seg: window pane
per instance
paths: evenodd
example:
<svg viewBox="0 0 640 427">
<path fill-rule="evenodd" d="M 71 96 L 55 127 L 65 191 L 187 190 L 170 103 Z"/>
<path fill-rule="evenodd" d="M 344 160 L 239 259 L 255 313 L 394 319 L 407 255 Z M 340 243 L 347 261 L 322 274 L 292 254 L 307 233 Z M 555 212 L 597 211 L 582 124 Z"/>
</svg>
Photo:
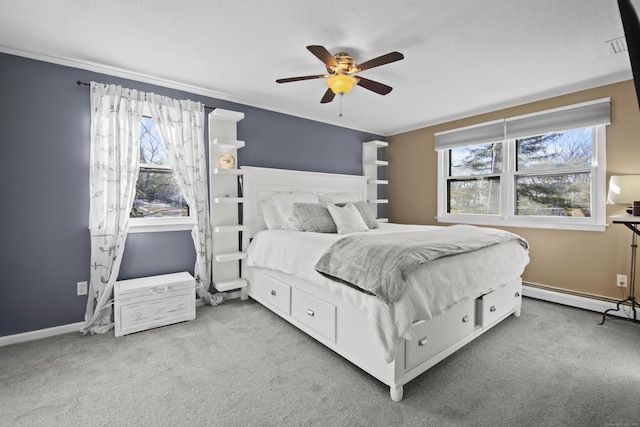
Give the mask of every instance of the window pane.
<svg viewBox="0 0 640 427">
<path fill-rule="evenodd" d="M 170 217 L 189 217 L 189 209 L 174 178 L 172 170 L 168 167 L 168 162 L 162 141 L 153 119 L 149 117 L 143 117 L 141 122 L 140 145 L 140 169 L 136 187 L 136 196 L 130 217 L 135 218 Z"/>
<path fill-rule="evenodd" d="M 499 177 L 493 177 L 486 179 L 448 180 L 448 212 L 462 214 L 500 214 L 500 181 Z"/>
<path fill-rule="evenodd" d="M 153 119 L 149 117 L 143 117 L 141 124 L 140 147 L 140 164 L 157 165 L 169 165 L 162 141 Z"/>
<path fill-rule="evenodd" d="M 491 144 L 483 144 L 460 147 L 449 150 L 450 168 L 450 176 L 469 176 L 493 174 L 497 174 L 502 172 L 502 143 L 493 143 Z"/>
<path fill-rule="evenodd" d="M 516 177 L 516 215 L 591 217 L 591 173 L 576 173 L 572 174 Z"/>
<path fill-rule="evenodd" d="M 134 218 L 155 217 L 184 217 L 189 216 L 189 207 L 183 199 L 179 188 L 175 181 L 171 170 L 161 170 L 141 167 L 136 185 L 136 198 L 131 212 L 130 217 Z"/>
<path fill-rule="evenodd" d="M 552 133 L 516 140 L 517 160 L 517 171 L 544 170 L 579 167 L 590 167 L 592 160 L 592 142 L 593 132 L 591 128 L 583 128 L 562 132 Z"/>
</svg>

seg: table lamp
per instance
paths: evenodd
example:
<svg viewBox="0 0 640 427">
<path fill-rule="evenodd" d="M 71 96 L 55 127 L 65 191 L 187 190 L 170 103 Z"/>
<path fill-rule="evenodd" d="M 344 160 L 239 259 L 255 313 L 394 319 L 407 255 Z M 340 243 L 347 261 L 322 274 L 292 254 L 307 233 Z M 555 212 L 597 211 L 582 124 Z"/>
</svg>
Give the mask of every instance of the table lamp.
<svg viewBox="0 0 640 427">
<path fill-rule="evenodd" d="M 608 202 L 614 204 L 626 205 L 628 207 L 627 211 L 629 214 L 640 215 L 640 206 L 638 206 L 638 212 L 633 213 L 633 207 L 634 201 L 640 202 L 640 175 L 615 175 L 610 177 L 608 196 Z"/>
</svg>

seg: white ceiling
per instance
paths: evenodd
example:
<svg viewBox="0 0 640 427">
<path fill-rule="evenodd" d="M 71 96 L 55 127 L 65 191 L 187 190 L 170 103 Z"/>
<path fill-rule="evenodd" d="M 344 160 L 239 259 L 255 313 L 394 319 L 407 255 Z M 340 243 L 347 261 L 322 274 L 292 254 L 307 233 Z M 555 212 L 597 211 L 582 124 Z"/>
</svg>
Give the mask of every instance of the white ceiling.
<svg viewBox="0 0 640 427">
<path fill-rule="evenodd" d="M 315 120 L 388 136 L 438 123 L 632 78 L 628 54 L 610 54 L 605 42 L 624 35 L 616 0 L 325 0 L 316 2 L 297 0 L 99 0 L 1 0 L 0 5 L 0 51 L 154 83 Z M 325 66 L 304 47 L 313 44 L 324 45 L 332 54 L 344 50 L 360 63 L 395 50 L 404 54 L 404 60 L 362 72 L 362 76 L 391 86 L 395 89 L 384 97 L 358 86 L 343 98 L 343 117 L 338 117 L 339 97 L 329 104 L 319 104 L 327 86 L 322 79 L 280 84 L 274 82 L 278 78 L 325 73 Z"/>
</svg>

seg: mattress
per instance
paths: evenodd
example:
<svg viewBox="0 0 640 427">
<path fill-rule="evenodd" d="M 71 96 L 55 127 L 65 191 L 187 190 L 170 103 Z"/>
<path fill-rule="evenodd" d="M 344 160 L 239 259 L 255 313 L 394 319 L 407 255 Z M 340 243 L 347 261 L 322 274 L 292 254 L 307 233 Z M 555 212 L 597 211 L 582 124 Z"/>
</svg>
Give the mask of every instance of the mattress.
<svg viewBox="0 0 640 427">
<path fill-rule="evenodd" d="M 337 294 L 350 305 L 366 313 L 367 318 L 374 327 L 385 350 L 385 358 L 388 362 L 393 360 L 396 344 L 403 339 L 411 339 L 412 325 L 415 320 L 428 320 L 445 312 L 457 304 L 472 298 L 476 298 L 520 277 L 529 261 L 528 253 L 517 241 L 513 240 L 468 253 L 438 259 L 422 265 L 410 272 L 409 285 L 398 301 L 389 305 L 376 297 L 325 277 L 314 269 L 316 263 L 332 243 L 345 236 L 335 234 L 277 230 L 264 230 L 255 234 L 247 250 L 247 263 L 249 267 L 273 270 L 292 275 Z M 389 233 L 427 231 L 443 228 L 438 226 L 409 225 L 386 223 L 381 223 L 378 228 L 370 230 L 365 233 Z"/>
</svg>

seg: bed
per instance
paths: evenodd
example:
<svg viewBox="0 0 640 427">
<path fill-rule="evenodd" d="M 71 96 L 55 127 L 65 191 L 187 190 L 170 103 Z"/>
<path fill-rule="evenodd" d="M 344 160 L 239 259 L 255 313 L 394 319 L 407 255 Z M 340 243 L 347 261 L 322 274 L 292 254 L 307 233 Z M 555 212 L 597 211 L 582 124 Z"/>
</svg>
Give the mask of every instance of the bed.
<svg viewBox="0 0 640 427">
<path fill-rule="evenodd" d="M 343 199 L 356 203 L 366 201 L 367 177 L 250 167 L 243 167 L 243 249 L 248 254 L 242 265 L 242 275 L 248 284 L 242 291 L 242 298 L 250 297 L 390 387 L 391 400 L 400 401 L 404 395 L 402 386 L 512 314 L 519 317 L 521 308 L 521 275 L 529 260 L 525 241 L 517 237 L 475 250 L 440 257 L 413 269 L 406 277 L 403 290 L 391 296 L 340 281 L 322 270 L 320 261 L 326 256 L 327 250 L 349 240 L 386 240 L 407 234 L 414 241 L 419 236 L 430 236 L 444 233 L 448 227 L 377 223 L 373 229 L 345 234 L 267 229 L 265 222 L 270 217 L 264 202 L 283 194 L 303 195 L 302 201 L 318 200 L 334 202 Z M 294 196 L 279 196 L 292 201 Z M 474 231 L 457 228 L 458 232 Z"/>
</svg>

